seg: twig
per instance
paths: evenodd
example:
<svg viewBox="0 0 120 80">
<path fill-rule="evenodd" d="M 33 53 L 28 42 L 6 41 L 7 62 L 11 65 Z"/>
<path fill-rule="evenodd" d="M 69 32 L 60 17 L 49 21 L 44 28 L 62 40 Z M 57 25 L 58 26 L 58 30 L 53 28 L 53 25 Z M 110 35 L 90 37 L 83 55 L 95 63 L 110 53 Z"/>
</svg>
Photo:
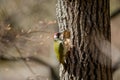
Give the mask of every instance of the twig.
<svg viewBox="0 0 120 80">
<path fill-rule="evenodd" d="M 55 32 L 51 32 L 45 31 L 37 30 L 35 31 L 25 32 L 19 35 L 29 35 L 34 33 L 38 33 L 42 32 L 50 34 L 54 33 Z"/>
<path fill-rule="evenodd" d="M 19 54 L 24 63 L 28 68 L 33 75 L 36 74 L 34 72 L 26 61 L 22 59 L 30 59 L 28 58 L 23 58 L 22 54 L 18 47 L 15 45 L 14 46 Z"/>
<path fill-rule="evenodd" d="M 56 73 L 54 70 L 54 69 L 50 64 L 46 63 L 42 60 L 38 58 L 32 56 L 28 57 L 10 57 L 0 56 L 0 60 L 7 61 L 18 61 L 23 60 L 25 62 L 27 58 L 31 61 L 36 62 L 40 64 L 44 65 L 50 68 L 52 79 L 53 80 L 59 80 L 58 74 L 57 76 Z"/>
</svg>

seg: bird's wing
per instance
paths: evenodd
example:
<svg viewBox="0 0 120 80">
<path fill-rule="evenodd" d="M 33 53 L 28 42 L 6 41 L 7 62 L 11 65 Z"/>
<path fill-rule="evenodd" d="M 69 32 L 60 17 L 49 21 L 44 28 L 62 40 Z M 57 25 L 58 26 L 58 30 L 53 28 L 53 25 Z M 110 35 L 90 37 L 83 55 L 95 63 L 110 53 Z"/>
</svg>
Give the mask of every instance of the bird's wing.
<svg viewBox="0 0 120 80">
<path fill-rule="evenodd" d="M 64 47 L 62 41 L 59 45 L 59 50 L 60 56 L 59 54 L 60 63 L 63 63 L 64 53 Z"/>
</svg>

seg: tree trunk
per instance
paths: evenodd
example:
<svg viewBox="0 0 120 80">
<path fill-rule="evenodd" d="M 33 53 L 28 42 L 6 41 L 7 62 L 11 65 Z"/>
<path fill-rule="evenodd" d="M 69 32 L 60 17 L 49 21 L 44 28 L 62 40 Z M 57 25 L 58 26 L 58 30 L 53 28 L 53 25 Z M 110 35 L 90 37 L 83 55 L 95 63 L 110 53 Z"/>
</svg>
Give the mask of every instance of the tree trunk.
<svg viewBox="0 0 120 80">
<path fill-rule="evenodd" d="M 56 10 L 57 14 L 57 18 L 59 27 L 59 31 L 62 32 L 65 30 L 69 30 L 71 34 L 71 42 L 72 44 L 70 52 L 66 57 L 66 67 L 64 67 L 60 66 L 60 80 L 112 80 L 111 61 L 111 56 L 110 45 L 106 43 L 108 42 L 111 43 L 111 38 L 110 21 L 109 4 L 109 0 L 56 0 L 58 1 L 56 6 L 57 6 Z"/>
</svg>

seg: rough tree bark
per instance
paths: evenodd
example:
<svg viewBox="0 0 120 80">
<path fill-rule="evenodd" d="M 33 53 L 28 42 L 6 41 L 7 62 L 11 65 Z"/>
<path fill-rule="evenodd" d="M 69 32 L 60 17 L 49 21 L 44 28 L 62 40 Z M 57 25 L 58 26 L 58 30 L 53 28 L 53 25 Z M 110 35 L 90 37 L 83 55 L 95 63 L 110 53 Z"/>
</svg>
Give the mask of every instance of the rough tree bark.
<svg viewBox="0 0 120 80">
<path fill-rule="evenodd" d="M 110 21 L 109 4 L 109 0 L 56 0 L 58 1 L 56 6 L 57 6 L 56 10 L 58 23 L 59 27 L 59 31 L 61 32 L 67 29 L 68 30 L 70 30 L 71 34 L 71 38 L 72 48 L 70 52 L 66 58 L 66 68 L 61 66 L 60 73 L 60 80 L 112 80 L 111 61 L 110 45 L 103 41 L 106 41 L 111 42 L 111 38 Z M 101 50 L 101 48 L 106 49 L 106 53 L 103 53 L 105 52 Z"/>
</svg>

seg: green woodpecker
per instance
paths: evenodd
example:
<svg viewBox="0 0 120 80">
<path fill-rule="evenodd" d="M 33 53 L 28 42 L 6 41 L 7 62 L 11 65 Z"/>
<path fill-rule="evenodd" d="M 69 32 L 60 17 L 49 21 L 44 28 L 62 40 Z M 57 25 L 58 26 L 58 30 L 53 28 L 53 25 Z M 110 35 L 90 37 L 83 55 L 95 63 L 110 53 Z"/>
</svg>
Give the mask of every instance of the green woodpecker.
<svg viewBox="0 0 120 80">
<path fill-rule="evenodd" d="M 59 37 L 61 37 L 62 33 L 55 33 L 54 36 L 54 48 L 56 55 L 57 58 L 60 63 L 63 64 L 64 62 L 64 51 L 63 40 Z"/>
</svg>

